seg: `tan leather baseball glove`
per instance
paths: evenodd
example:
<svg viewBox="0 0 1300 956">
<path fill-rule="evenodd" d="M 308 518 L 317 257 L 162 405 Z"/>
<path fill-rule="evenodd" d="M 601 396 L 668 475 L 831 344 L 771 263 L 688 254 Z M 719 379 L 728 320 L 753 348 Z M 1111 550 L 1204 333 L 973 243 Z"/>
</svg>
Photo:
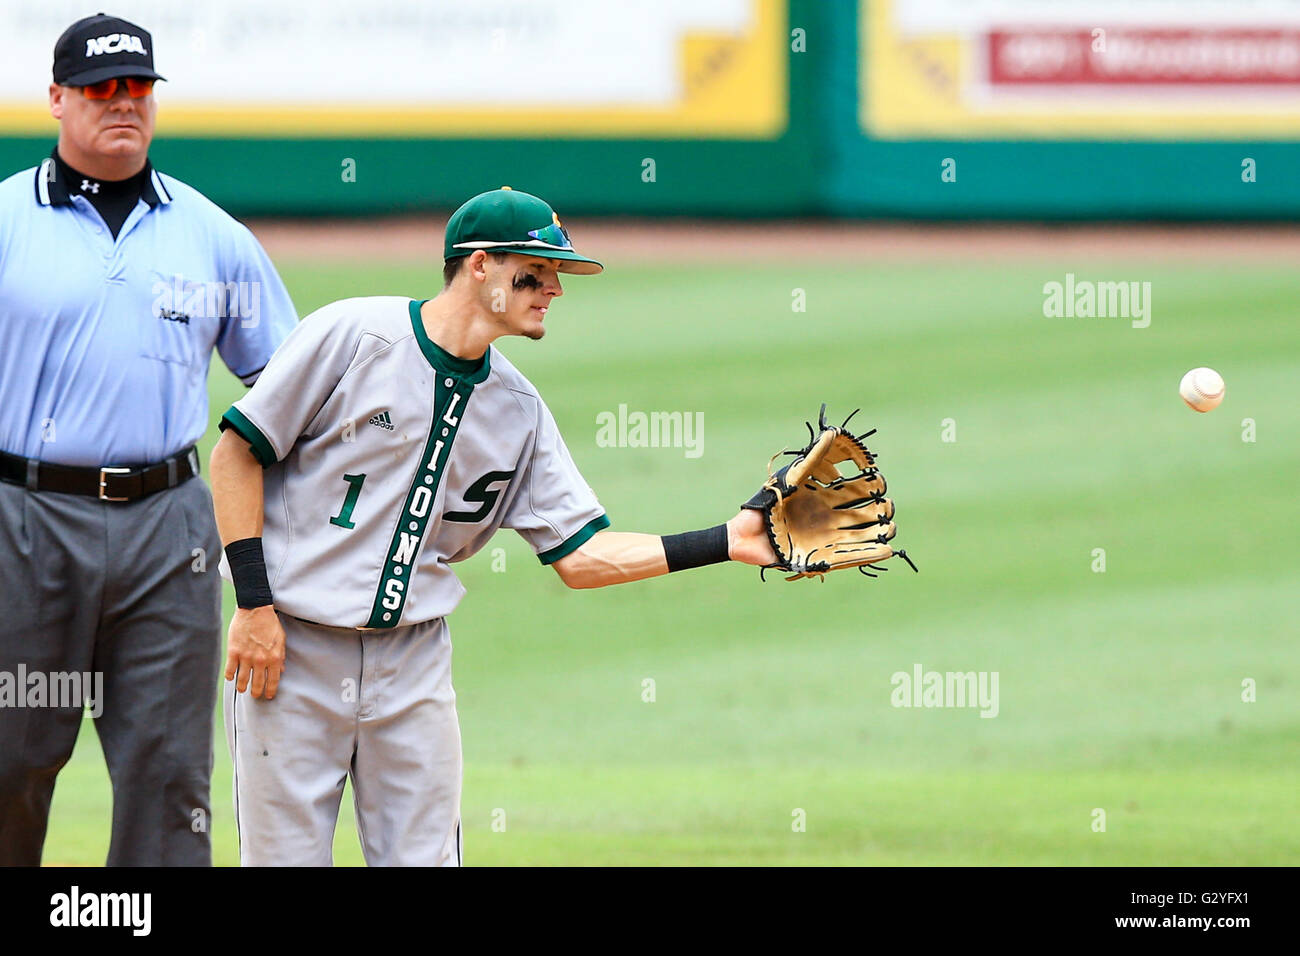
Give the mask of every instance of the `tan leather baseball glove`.
<svg viewBox="0 0 1300 956">
<path fill-rule="evenodd" d="M 769 477 L 761 489 L 741 507 L 764 512 L 769 536 L 779 562 L 770 567 L 792 573 L 788 581 L 815 576 L 824 579 L 825 572 L 856 567 L 864 574 L 875 578 L 875 571 L 886 571 L 883 562 L 896 555 L 918 570 L 904 550 L 892 548 L 889 542 L 895 537 L 894 504 L 886 495 L 886 481 L 876 464 L 876 458 L 861 442 L 875 432 L 875 428 L 855 438 L 846 428 L 854 412 L 839 426 L 826 424 L 826 404 L 821 405 L 818 433 L 807 423 L 811 440 L 802 450 L 779 452 L 769 463 Z M 781 454 L 796 456 L 793 461 L 772 474 L 771 466 Z"/>
</svg>

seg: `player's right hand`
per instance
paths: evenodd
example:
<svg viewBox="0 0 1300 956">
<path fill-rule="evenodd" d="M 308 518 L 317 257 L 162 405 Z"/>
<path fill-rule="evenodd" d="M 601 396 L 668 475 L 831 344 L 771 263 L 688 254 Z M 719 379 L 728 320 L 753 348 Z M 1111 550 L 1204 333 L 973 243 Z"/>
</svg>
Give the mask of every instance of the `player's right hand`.
<svg viewBox="0 0 1300 956">
<path fill-rule="evenodd" d="M 226 680 L 236 680 L 236 691 L 243 693 L 251 687 L 252 697 L 274 698 L 284 666 L 285 656 L 285 634 L 273 607 L 269 605 L 252 609 L 236 608 L 228 633 L 228 649 L 225 676 Z"/>
</svg>

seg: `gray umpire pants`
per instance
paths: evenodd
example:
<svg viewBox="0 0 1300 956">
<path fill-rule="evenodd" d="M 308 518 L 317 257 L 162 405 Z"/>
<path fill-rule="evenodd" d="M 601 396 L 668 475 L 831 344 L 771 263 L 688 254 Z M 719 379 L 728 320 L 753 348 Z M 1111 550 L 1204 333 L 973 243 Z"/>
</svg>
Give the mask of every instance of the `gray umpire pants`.
<svg viewBox="0 0 1300 956">
<path fill-rule="evenodd" d="M 0 865 L 39 865 L 56 776 L 70 758 L 85 714 L 81 702 L 52 692 L 58 681 L 65 690 L 75 684 L 61 675 L 90 674 L 91 710 L 113 787 L 112 835 L 107 865 L 210 865 L 210 785 L 216 693 L 220 661 L 220 549 L 209 490 L 200 478 L 135 501 L 115 503 L 0 483 Z M 44 695 L 35 694 L 33 681 L 46 687 Z"/>
<path fill-rule="evenodd" d="M 224 708 L 226 732 L 234 764 L 235 811 L 243 866 L 330 866 L 336 824 L 346 778 L 352 777 L 357 828 L 366 862 L 372 866 L 455 866 L 460 864 L 461 743 L 451 672 L 451 642 L 443 618 L 394 629 L 360 631 L 308 623 L 280 613 L 286 637 L 286 665 L 275 697 L 269 700 L 235 692 L 233 680 L 225 683 Z"/>
</svg>

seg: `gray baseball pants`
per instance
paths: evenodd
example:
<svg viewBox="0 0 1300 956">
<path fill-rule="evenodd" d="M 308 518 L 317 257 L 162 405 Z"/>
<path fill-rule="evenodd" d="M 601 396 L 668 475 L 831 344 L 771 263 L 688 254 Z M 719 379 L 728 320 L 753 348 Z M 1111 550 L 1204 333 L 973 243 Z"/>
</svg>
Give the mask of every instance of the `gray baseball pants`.
<svg viewBox="0 0 1300 956">
<path fill-rule="evenodd" d="M 332 866 L 332 846 L 345 780 L 351 776 L 357 827 L 366 863 L 371 866 L 455 866 L 460 864 L 461 743 L 451 672 L 451 642 L 443 618 L 394 629 L 359 630 L 310 623 L 279 613 L 286 637 L 286 665 L 275 697 L 269 700 L 235 692 L 233 680 L 225 683 L 224 700 L 226 732 L 234 763 L 235 808 L 242 866 Z"/>
<path fill-rule="evenodd" d="M 59 675 L 92 675 L 88 694 L 103 688 L 95 723 L 113 787 L 112 835 L 107 865 L 210 865 L 210 780 L 220 648 L 220 551 L 209 490 L 199 478 L 132 502 L 105 502 L 84 496 L 33 491 L 0 481 L 0 865 L 40 865 L 56 776 L 71 756 L 84 716 L 82 702 L 51 693 L 37 697 L 33 681 L 42 681 L 51 692 Z"/>
</svg>

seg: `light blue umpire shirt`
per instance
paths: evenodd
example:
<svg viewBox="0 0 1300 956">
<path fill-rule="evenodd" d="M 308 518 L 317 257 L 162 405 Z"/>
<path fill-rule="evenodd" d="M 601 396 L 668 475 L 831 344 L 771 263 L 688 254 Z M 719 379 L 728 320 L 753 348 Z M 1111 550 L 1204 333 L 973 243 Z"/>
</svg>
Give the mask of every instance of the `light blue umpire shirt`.
<svg viewBox="0 0 1300 956">
<path fill-rule="evenodd" d="M 196 443 L 208 426 L 207 373 L 214 345 L 230 370 L 250 386 L 298 320 L 292 301 L 264 250 L 249 230 L 196 190 L 149 168 L 140 199 L 114 238 L 98 212 L 73 184 L 60 182 L 52 157 L 36 168 L 17 173 L 0 183 L 0 450 L 53 463 L 84 466 L 135 465 L 159 462 Z"/>
</svg>

